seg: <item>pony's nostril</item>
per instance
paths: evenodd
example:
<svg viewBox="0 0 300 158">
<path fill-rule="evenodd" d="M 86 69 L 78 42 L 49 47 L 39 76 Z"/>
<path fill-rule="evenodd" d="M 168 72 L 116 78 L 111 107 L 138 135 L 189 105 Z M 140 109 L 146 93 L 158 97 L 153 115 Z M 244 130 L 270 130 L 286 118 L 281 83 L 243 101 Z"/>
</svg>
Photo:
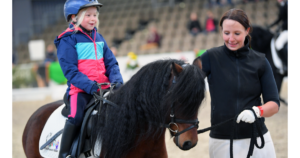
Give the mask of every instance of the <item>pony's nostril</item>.
<svg viewBox="0 0 300 158">
<path fill-rule="evenodd" d="M 189 150 L 192 146 L 192 142 L 190 141 L 185 141 L 183 144 L 183 149 L 185 150 Z"/>
</svg>

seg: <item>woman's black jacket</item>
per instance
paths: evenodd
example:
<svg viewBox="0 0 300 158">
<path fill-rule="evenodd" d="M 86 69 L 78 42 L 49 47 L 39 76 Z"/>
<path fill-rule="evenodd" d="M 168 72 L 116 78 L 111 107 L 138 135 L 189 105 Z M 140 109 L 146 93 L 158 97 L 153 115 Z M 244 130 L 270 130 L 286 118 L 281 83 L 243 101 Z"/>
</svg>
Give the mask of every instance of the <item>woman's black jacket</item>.
<svg viewBox="0 0 300 158">
<path fill-rule="evenodd" d="M 257 52 L 249 48 L 248 41 L 246 38 L 245 46 L 236 51 L 232 51 L 227 48 L 225 44 L 222 46 L 213 48 L 208 50 L 202 55 L 200 57 L 202 61 L 203 70 L 206 74 L 209 85 L 209 89 L 211 97 L 211 126 L 225 121 L 234 117 L 243 111 L 246 107 L 258 106 L 262 105 L 261 95 L 262 93 L 263 102 L 274 101 L 279 105 L 279 98 L 277 89 L 270 64 L 263 53 Z M 210 135 L 213 138 L 226 139 L 230 139 L 230 136 L 232 128 L 232 122 L 220 126 L 211 130 Z M 234 139 L 250 138 L 252 133 L 252 128 L 251 124 L 241 121 L 236 127 Z M 262 125 L 262 131 L 264 135 L 268 131 L 264 122 L 265 118 L 261 118 L 257 121 L 260 121 Z"/>
</svg>

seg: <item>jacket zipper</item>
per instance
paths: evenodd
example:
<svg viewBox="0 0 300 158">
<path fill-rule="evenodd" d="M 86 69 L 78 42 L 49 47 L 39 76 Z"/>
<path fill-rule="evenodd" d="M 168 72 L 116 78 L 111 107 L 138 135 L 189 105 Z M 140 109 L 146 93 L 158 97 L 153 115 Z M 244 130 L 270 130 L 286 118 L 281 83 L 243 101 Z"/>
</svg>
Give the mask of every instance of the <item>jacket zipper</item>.
<svg viewBox="0 0 300 158">
<path fill-rule="evenodd" d="M 97 48 L 95 40 L 96 40 L 96 31 L 94 28 L 94 39 L 93 39 L 88 35 L 84 32 L 82 30 L 81 32 L 87 36 L 87 37 L 91 39 L 94 45 L 95 51 L 96 64 L 96 68 L 99 73 L 100 69 L 99 71 L 100 65 L 98 63 L 97 52 Z M 97 74 L 97 75 L 99 79 L 98 72 Z"/>
<path fill-rule="evenodd" d="M 236 111 L 239 112 L 239 98 L 240 84 L 240 79 L 239 64 L 238 57 L 236 57 L 237 71 L 238 82 L 236 83 L 238 83 L 237 88 L 237 98 Z M 238 133 L 238 128 L 236 128 L 236 133 Z"/>
</svg>

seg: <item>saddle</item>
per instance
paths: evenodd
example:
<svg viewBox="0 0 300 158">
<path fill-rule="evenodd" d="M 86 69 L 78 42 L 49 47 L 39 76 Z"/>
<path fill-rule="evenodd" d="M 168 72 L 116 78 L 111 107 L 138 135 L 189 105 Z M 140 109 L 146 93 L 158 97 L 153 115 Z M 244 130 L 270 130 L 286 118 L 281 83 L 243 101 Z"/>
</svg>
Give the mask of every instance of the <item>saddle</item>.
<svg viewBox="0 0 300 158">
<path fill-rule="evenodd" d="M 83 157 L 82 153 L 86 157 L 90 157 L 91 155 L 92 143 L 91 138 L 91 134 L 94 120 L 97 119 L 97 108 L 101 101 L 104 104 L 109 104 L 114 106 L 118 106 L 117 105 L 107 100 L 106 99 L 106 98 L 110 93 L 112 89 L 110 90 L 101 90 L 100 95 L 98 94 L 94 94 L 94 98 L 91 99 L 87 105 L 85 109 L 84 118 L 79 131 L 78 132 L 77 136 L 75 137 L 70 151 L 70 155 L 73 157 Z M 62 108 L 61 113 L 63 117 L 67 118 L 70 112 L 70 103 L 67 97 L 67 94 L 65 94 L 63 99 L 66 105 Z M 44 142 L 40 149 L 41 150 L 42 150 L 60 136 L 63 130 L 63 129 L 54 134 L 45 144 Z"/>
</svg>

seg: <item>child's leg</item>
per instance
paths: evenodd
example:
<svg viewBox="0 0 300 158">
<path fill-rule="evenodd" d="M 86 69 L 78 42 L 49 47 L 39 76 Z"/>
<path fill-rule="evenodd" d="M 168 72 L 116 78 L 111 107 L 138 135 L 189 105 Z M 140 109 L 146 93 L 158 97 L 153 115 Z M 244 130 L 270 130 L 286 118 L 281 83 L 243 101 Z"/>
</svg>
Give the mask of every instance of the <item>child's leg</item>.
<svg viewBox="0 0 300 158">
<path fill-rule="evenodd" d="M 93 97 L 93 96 L 86 93 L 78 93 L 71 96 L 70 97 L 70 115 L 68 116 L 68 120 L 73 124 L 77 126 L 80 126 L 83 120 L 84 115 L 84 111 L 85 107 Z"/>
<path fill-rule="evenodd" d="M 68 120 L 66 120 L 66 122 L 62 136 L 60 149 L 58 158 L 64 158 L 68 156 L 69 154 L 70 149 L 72 145 L 74 137 L 76 136 L 76 134 L 80 128 L 80 126 L 83 120 L 84 113 L 84 109 L 85 107 L 93 96 L 85 93 L 76 93 L 78 94 L 71 95 L 70 98 L 70 115 L 68 116 Z"/>
</svg>

